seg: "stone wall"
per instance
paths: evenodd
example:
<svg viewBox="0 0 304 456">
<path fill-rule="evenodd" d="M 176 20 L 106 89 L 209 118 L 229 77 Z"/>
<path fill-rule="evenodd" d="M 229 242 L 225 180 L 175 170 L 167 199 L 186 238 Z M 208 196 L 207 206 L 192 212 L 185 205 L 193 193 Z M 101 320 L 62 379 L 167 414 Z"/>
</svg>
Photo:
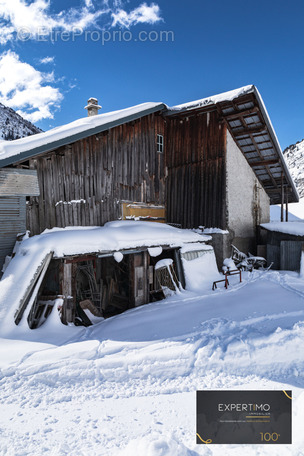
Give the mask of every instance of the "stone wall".
<svg viewBox="0 0 304 456">
<path fill-rule="evenodd" d="M 262 186 L 257 179 L 252 169 L 231 136 L 227 131 L 227 215 L 227 224 L 230 234 L 230 239 L 232 243 L 242 251 L 246 253 L 250 251 L 255 254 L 256 252 L 256 240 L 257 226 L 261 223 L 268 223 L 270 215 L 270 209 L 269 198 Z"/>
</svg>

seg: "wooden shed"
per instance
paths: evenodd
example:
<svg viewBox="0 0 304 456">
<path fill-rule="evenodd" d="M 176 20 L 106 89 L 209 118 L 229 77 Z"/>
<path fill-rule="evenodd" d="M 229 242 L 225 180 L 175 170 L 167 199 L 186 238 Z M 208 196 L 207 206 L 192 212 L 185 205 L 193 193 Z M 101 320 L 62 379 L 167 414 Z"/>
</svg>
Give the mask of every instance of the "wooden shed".
<svg viewBox="0 0 304 456">
<path fill-rule="evenodd" d="M 6 256 L 11 254 L 16 241 L 17 235 L 26 231 L 26 197 L 39 195 L 39 188 L 36 170 L 31 170 L 12 168 L 0 169 L 0 271 L 2 269 Z"/>
<path fill-rule="evenodd" d="M 268 265 L 272 264 L 272 268 L 279 270 L 289 270 L 299 272 L 304 266 L 303 262 L 304 260 L 304 223 L 301 221 L 293 221 L 289 222 L 272 222 L 261 225 L 261 239 L 264 239 L 266 250 L 266 256 Z"/>
<path fill-rule="evenodd" d="M 91 324 L 85 315 L 86 309 L 96 317 L 107 318 L 132 308 L 164 298 L 174 293 L 179 293 L 186 286 L 191 286 L 192 276 L 189 280 L 189 271 L 196 271 L 196 281 L 200 277 L 204 279 L 204 267 L 208 266 L 208 288 L 212 282 L 210 275 L 218 275 L 212 246 L 204 244 L 211 239 L 191 231 L 178 229 L 165 224 L 128 221 L 116 221 L 108 223 L 102 227 L 74 227 L 70 229 L 54 229 L 40 235 L 26 239 L 9 264 L 6 273 L 13 275 L 18 287 L 11 283 L 5 291 L 6 296 L 0 296 L 0 304 L 9 308 L 17 326 L 25 314 L 30 328 L 34 329 L 44 323 L 54 306 L 59 309 L 63 323 Z M 16 260 L 19 267 L 13 266 Z M 8 296 L 12 302 L 8 304 Z"/>
</svg>

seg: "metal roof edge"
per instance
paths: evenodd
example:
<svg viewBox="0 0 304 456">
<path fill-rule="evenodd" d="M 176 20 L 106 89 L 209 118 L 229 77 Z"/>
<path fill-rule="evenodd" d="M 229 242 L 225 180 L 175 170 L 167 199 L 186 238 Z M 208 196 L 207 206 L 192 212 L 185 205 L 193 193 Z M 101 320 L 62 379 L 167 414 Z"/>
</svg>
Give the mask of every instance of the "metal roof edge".
<svg viewBox="0 0 304 456">
<path fill-rule="evenodd" d="M 151 108 L 146 109 L 135 114 L 132 114 L 113 121 L 108 122 L 99 126 L 87 129 L 79 133 L 72 135 L 66 137 L 56 141 L 50 142 L 32 149 L 28 149 L 20 154 L 11 156 L 4 159 L 0 160 L 0 168 L 8 166 L 12 164 L 18 163 L 30 158 L 41 154 L 77 141 L 89 136 L 91 136 L 123 124 L 133 121 L 150 114 L 167 109 L 167 106 L 163 102 Z"/>
<path fill-rule="evenodd" d="M 296 201 L 294 202 L 299 202 L 300 197 L 294 182 L 290 174 L 289 170 L 285 161 L 283 153 L 279 142 L 273 126 L 268 113 L 265 105 L 261 95 L 259 91 L 256 86 L 252 86 L 254 87 L 254 93 L 258 102 L 260 109 L 274 144 L 275 145 L 284 170 L 286 174 L 286 177 L 290 184 L 292 188 Z"/>
<path fill-rule="evenodd" d="M 16 168 L 12 167 L 13 168 L 0 168 L 0 173 L 9 174 L 15 174 L 29 176 L 36 176 L 37 174 L 37 170 L 31 169 Z"/>
</svg>

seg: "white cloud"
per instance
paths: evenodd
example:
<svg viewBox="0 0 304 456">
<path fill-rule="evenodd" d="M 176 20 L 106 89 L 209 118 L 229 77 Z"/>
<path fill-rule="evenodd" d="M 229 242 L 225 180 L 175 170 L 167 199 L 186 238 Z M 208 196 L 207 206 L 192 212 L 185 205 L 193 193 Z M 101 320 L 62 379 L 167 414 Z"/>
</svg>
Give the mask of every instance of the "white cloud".
<svg viewBox="0 0 304 456">
<path fill-rule="evenodd" d="M 93 3 L 91 0 L 82 0 L 83 6 L 62 11 L 56 14 L 50 13 L 51 0 L 0 0 L 0 42 L 4 43 L 13 37 L 15 33 L 21 30 L 26 30 L 34 38 L 41 34 L 41 30 L 48 31 L 58 28 L 68 31 L 70 31 L 77 27 L 81 27 L 85 28 L 90 25 L 94 24 L 99 17 L 108 11 L 104 9 L 94 10 Z"/>
<path fill-rule="evenodd" d="M 17 112 L 27 119 L 33 122 L 37 122 L 43 119 L 49 118 L 53 118 L 53 110 L 58 107 L 63 97 L 58 88 L 46 84 L 54 81 L 54 73 L 44 73 L 37 70 L 29 64 L 21 61 L 18 55 L 13 52 L 9 51 L 1 55 L 0 60 L 0 91 L 1 101 L 6 105 L 18 110 Z"/>
<path fill-rule="evenodd" d="M 56 14 L 51 11 L 54 0 L 0 0 L 0 44 L 4 44 L 15 37 L 20 31 L 28 33 L 34 39 L 55 29 L 61 29 L 65 31 L 72 31 L 78 28 L 85 29 L 93 25 L 99 27 L 98 21 L 103 17 L 106 23 L 111 24 L 108 26 L 115 26 L 116 24 L 127 27 L 141 23 L 155 23 L 161 21 L 159 6 L 153 2 L 150 6 L 144 3 L 130 12 L 124 10 L 124 0 L 80 0 L 80 6 L 71 8 L 67 10 L 63 10 Z M 110 18 L 112 22 L 108 22 Z"/>
<path fill-rule="evenodd" d="M 138 7 L 133 10 L 129 13 L 122 9 L 119 9 L 117 13 L 112 13 L 113 22 L 112 26 L 120 25 L 128 28 L 131 26 L 136 25 L 140 23 L 146 23 L 153 24 L 157 22 L 162 21 L 160 14 L 160 10 L 159 6 L 153 3 L 149 7 L 145 2 Z"/>
<path fill-rule="evenodd" d="M 43 64 L 47 64 L 55 62 L 54 61 L 54 56 L 50 57 L 52 56 L 46 56 L 46 57 L 39 60 L 39 63 Z"/>
<path fill-rule="evenodd" d="M 71 32 L 76 30 L 81 31 L 93 26 L 97 28 L 106 27 L 110 28 L 115 26 L 128 27 L 138 24 L 153 24 L 162 20 L 159 5 L 143 3 L 128 13 L 125 7 L 129 0 L 77 0 L 79 6 L 55 12 L 54 8 L 55 0 L 0 0 L 0 44 L 4 45 L 11 40 L 18 39 L 22 42 L 22 32 L 26 35 L 25 42 L 29 39 L 37 39 L 43 35 L 50 35 L 53 30 L 59 30 Z M 53 118 L 53 112 L 58 107 L 63 98 L 59 88 L 54 87 L 54 72 L 43 73 L 39 71 L 29 64 L 21 61 L 18 55 L 11 51 L 0 55 L 0 96 L 3 103 L 15 109 L 26 118 L 34 122 L 48 118 Z M 39 61 L 40 64 L 52 64 L 55 58 L 47 56 Z"/>
</svg>

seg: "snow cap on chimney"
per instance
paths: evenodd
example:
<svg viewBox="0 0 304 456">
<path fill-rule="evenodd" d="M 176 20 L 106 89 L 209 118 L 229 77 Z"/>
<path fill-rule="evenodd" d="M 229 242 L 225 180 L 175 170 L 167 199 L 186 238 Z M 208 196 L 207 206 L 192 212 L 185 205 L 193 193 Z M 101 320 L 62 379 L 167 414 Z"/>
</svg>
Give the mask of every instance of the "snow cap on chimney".
<svg viewBox="0 0 304 456">
<path fill-rule="evenodd" d="M 88 105 L 84 107 L 86 108 L 88 112 L 88 116 L 94 116 L 98 114 L 98 110 L 102 108 L 102 106 L 98 105 L 98 100 L 95 98 L 92 97 L 88 99 Z"/>
</svg>

